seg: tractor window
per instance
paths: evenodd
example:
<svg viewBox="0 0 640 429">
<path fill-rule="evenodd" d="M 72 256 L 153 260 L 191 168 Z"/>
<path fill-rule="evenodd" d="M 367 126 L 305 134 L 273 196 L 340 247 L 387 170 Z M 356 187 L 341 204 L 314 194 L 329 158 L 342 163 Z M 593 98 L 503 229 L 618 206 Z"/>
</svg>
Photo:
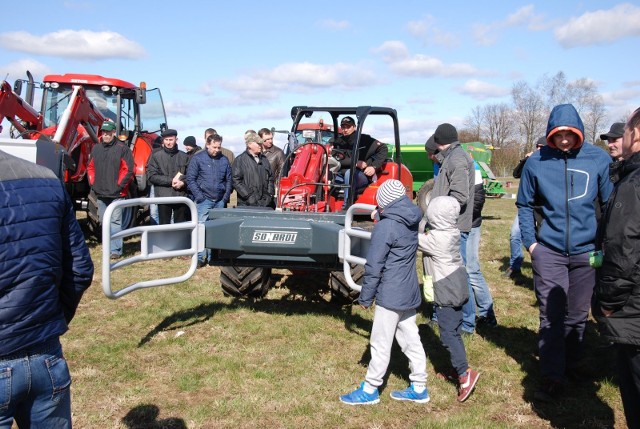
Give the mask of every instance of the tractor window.
<svg viewBox="0 0 640 429">
<path fill-rule="evenodd" d="M 43 105 L 44 127 L 50 127 L 58 124 L 62 114 L 68 105 L 70 97 L 72 93 L 72 88 L 69 86 L 61 86 L 57 88 L 46 88 L 43 97 Z"/>
<path fill-rule="evenodd" d="M 158 132 L 167 126 L 166 117 L 161 94 L 159 89 L 155 88 L 146 91 L 146 104 L 140 105 L 141 123 L 141 130 L 151 133 Z"/>
<path fill-rule="evenodd" d="M 117 120 L 117 113 L 118 109 L 117 102 L 117 97 L 115 93 L 110 93 L 104 92 L 100 89 L 93 89 L 85 88 L 87 96 L 98 109 L 106 119 L 112 120 L 115 124 Z"/>
</svg>

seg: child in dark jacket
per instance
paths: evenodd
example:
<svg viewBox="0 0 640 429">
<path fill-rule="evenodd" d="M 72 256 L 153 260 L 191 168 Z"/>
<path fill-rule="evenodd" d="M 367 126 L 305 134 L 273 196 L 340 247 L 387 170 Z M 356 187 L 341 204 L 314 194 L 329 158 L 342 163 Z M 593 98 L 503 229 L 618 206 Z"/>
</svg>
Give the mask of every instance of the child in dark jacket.
<svg viewBox="0 0 640 429">
<path fill-rule="evenodd" d="M 448 196 L 439 196 L 430 201 L 426 213 L 429 230 L 428 234 L 419 234 L 419 248 L 424 254 L 424 272 L 432 277 L 434 289 L 434 301 L 436 308 L 441 341 L 450 354 L 451 363 L 456 372 L 459 385 L 458 401 L 463 402 L 470 396 L 478 380 L 479 373 L 469 368 L 463 341 L 461 337 L 462 317 L 462 306 L 470 298 L 467 283 L 467 273 L 460 254 L 460 232 L 456 225 L 460 210 L 460 206 L 455 198 Z"/>
<path fill-rule="evenodd" d="M 365 308 L 370 308 L 375 298 L 376 304 L 370 340 L 371 358 L 365 379 L 359 388 L 348 394 L 339 397 L 342 402 L 351 405 L 374 404 L 379 402 L 378 387 L 382 384 L 389 362 L 394 336 L 410 362 L 410 376 L 411 384 L 404 390 L 392 391 L 390 395 L 393 399 L 424 403 L 430 400 L 426 386 L 426 356 L 420 338 L 416 321 L 416 310 L 421 304 L 421 296 L 415 267 L 418 242 L 418 226 L 422 216 L 420 209 L 407 197 L 405 186 L 399 180 L 387 180 L 380 187 L 376 195 L 378 210 L 372 215 L 379 219 L 373 230 L 365 268 L 364 280 L 358 302 Z"/>
</svg>

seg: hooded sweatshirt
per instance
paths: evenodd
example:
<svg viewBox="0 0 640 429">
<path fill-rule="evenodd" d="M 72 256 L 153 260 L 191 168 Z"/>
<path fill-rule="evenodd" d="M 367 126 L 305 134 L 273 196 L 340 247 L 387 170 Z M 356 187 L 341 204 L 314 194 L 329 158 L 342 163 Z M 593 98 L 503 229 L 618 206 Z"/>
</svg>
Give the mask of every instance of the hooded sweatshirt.
<svg viewBox="0 0 640 429">
<path fill-rule="evenodd" d="M 419 248 L 425 255 L 424 260 L 425 274 L 433 276 L 434 286 L 434 301 L 437 305 L 447 307 L 461 307 L 469 298 L 467 279 L 467 272 L 462 262 L 460 251 L 460 232 L 457 226 L 460 208 L 459 204 L 455 198 L 447 196 L 439 196 L 430 201 L 426 213 L 429 229 L 428 234 L 419 234 Z"/>
<path fill-rule="evenodd" d="M 379 209 L 380 220 L 374 226 L 365 266 L 364 281 L 358 302 L 366 307 L 371 306 L 375 297 L 376 304 L 389 310 L 402 311 L 418 308 L 422 302 L 416 270 L 416 254 L 418 243 L 418 226 L 422 216 L 421 210 L 404 195 L 392 202 L 383 209 Z"/>
<path fill-rule="evenodd" d="M 516 203 L 524 246 L 528 249 L 533 243 L 538 242 L 555 251 L 567 255 L 576 255 L 594 250 L 597 225 L 597 215 L 608 199 L 613 187 L 609 177 L 610 156 L 605 151 L 591 144 L 582 144 L 584 130 L 582 122 L 575 108 L 569 104 L 555 106 L 550 115 L 547 128 L 547 137 L 548 145 L 533 153 L 524 165 Z M 579 143 L 567 152 L 559 150 L 553 145 L 551 137 L 556 131 L 567 129 L 579 135 Z M 534 212 L 540 215 L 540 222 L 536 225 Z"/>
</svg>

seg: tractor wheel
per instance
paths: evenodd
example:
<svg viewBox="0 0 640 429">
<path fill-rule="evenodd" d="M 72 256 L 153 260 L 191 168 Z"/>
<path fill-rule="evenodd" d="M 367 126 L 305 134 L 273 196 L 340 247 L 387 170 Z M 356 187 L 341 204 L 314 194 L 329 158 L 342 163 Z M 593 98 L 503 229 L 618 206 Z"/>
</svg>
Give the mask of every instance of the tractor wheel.
<svg viewBox="0 0 640 429">
<path fill-rule="evenodd" d="M 220 272 L 220 281 L 223 292 L 227 295 L 238 297 L 245 297 L 247 296 L 261 298 L 267 294 L 270 284 L 271 268 L 228 266 L 223 266 Z"/>
<path fill-rule="evenodd" d="M 344 275 L 343 271 L 334 271 L 330 273 L 329 286 L 332 292 L 333 297 L 346 303 L 349 304 L 353 303 L 358 297 L 360 293 L 350 288 Z M 364 266 L 356 264 L 351 264 L 351 275 L 356 284 L 361 284 L 365 271 Z"/>
<path fill-rule="evenodd" d="M 417 203 L 421 210 L 422 210 L 423 214 L 426 213 L 428 202 L 430 198 L 430 194 L 433 189 L 434 185 L 434 179 L 430 179 L 423 184 L 419 190 L 416 199 L 417 199 Z"/>
</svg>

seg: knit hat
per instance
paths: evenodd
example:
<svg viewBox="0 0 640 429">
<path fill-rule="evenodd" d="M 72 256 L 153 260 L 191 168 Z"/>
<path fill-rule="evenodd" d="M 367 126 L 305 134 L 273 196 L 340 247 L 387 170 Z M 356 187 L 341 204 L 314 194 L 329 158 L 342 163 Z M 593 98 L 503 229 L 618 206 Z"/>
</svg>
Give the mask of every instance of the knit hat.
<svg viewBox="0 0 640 429">
<path fill-rule="evenodd" d="M 601 140 L 606 141 L 615 140 L 623 136 L 624 132 L 624 128 L 625 124 L 621 122 L 617 122 L 612 124 L 610 129 L 608 133 L 599 135 Z"/>
<path fill-rule="evenodd" d="M 183 145 L 186 147 L 195 147 L 197 146 L 195 137 L 193 136 L 187 136 L 183 141 Z"/>
<path fill-rule="evenodd" d="M 436 144 L 442 145 L 446 145 L 458 141 L 458 134 L 456 128 L 452 125 L 448 123 L 443 123 L 437 127 L 434 136 L 434 140 Z"/>
<path fill-rule="evenodd" d="M 406 195 L 406 189 L 404 185 L 400 180 L 391 179 L 383 182 L 383 183 L 379 188 L 376 195 L 376 199 L 378 207 L 382 209 L 386 207 L 393 202 L 405 195 Z"/>
<path fill-rule="evenodd" d="M 116 130 L 116 126 L 114 122 L 107 120 L 102 123 L 101 128 L 102 131 L 112 131 Z"/>
</svg>

